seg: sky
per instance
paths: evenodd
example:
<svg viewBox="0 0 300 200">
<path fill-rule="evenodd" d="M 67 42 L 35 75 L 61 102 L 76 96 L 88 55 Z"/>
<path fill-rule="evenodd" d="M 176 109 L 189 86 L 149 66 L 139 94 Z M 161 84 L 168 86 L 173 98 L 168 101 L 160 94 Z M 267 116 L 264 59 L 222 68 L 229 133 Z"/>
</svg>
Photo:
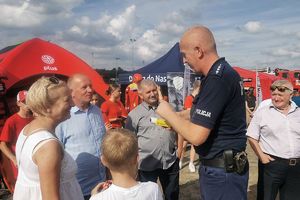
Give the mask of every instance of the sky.
<svg viewBox="0 0 300 200">
<path fill-rule="evenodd" d="M 121 67 L 126 70 L 135 70 L 148 64 L 165 54 L 180 38 L 189 27 L 197 25 L 204 25 L 211 29 L 215 37 L 219 56 L 224 57 L 231 65 L 251 69 L 261 69 L 265 67 L 291 69 L 300 69 L 300 0 L 227 0 L 223 1 L 217 0 L 90 0 L 0 0 L 0 49 L 12 45 L 23 42 L 36 37 L 52 42 L 70 51 L 78 56 L 93 67 L 101 69 L 111 69 L 117 67 Z"/>
</svg>

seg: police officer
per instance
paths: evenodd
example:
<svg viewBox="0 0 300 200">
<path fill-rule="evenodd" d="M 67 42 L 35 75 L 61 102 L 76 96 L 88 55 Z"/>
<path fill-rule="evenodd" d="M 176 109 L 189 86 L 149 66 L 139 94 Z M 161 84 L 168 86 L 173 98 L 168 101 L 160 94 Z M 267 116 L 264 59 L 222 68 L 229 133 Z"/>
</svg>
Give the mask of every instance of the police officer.
<svg viewBox="0 0 300 200">
<path fill-rule="evenodd" d="M 191 28 L 185 32 L 180 41 L 180 50 L 183 56 L 184 62 L 188 64 L 195 72 L 203 75 L 200 92 L 195 98 L 190 114 L 190 119 L 186 120 L 188 113 L 184 113 L 176 114 L 167 102 L 161 100 L 156 112 L 168 121 L 172 128 L 194 145 L 202 163 L 199 169 L 200 179 L 200 192 L 203 200 L 227 199 L 247 199 L 248 169 L 248 164 L 246 155 L 244 151 L 246 147 L 246 138 L 245 99 L 241 79 L 237 72 L 226 62 L 225 58 L 220 58 L 217 53 L 215 41 L 212 33 L 208 28 L 201 26 L 197 26 Z"/>
</svg>

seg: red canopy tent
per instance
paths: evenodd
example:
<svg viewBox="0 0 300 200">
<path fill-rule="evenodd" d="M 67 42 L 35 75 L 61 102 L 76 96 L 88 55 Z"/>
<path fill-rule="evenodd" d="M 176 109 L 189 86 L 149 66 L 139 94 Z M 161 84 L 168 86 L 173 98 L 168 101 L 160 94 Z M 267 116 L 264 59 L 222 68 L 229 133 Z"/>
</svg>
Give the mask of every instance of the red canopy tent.
<svg viewBox="0 0 300 200">
<path fill-rule="evenodd" d="M 8 79 L 4 80 L 7 90 L 14 87 L 17 88 L 24 85 L 24 81 L 27 83 L 32 81 L 35 77 L 43 75 L 52 74 L 60 75 L 68 77 L 73 74 L 78 73 L 82 73 L 88 76 L 92 81 L 95 91 L 105 99 L 107 98 L 105 91 L 108 87 L 100 75 L 85 62 L 67 50 L 51 42 L 42 40 L 38 38 L 34 38 L 18 45 L 8 47 L 0 51 L 0 76 L 6 77 Z"/>
<path fill-rule="evenodd" d="M 260 83 L 262 95 L 262 100 L 267 99 L 271 97 L 270 87 L 272 83 L 276 80 L 280 79 L 279 77 L 272 75 L 260 72 L 258 72 L 258 76 Z M 256 72 L 251 70 L 248 70 L 243 68 L 237 67 L 233 67 L 239 74 L 242 78 L 244 82 L 244 87 L 251 87 L 256 88 Z"/>
</svg>

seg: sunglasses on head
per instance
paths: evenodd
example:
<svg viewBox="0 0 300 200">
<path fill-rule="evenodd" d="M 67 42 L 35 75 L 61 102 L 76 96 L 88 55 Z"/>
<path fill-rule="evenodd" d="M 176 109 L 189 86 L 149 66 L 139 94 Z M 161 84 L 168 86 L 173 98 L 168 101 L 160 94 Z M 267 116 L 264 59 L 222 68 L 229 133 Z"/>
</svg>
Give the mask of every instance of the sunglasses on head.
<svg viewBox="0 0 300 200">
<path fill-rule="evenodd" d="M 289 88 L 284 86 L 278 86 L 272 85 L 270 88 L 271 91 L 275 91 L 276 89 L 280 92 L 285 92 L 286 90 L 291 91 L 293 91 Z"/>
<path fill-rule="evenodd" d="M 48 78 L 51 83 L 55 84 L 59 84 L 59 79 L 57 78 L 58 77 L 52 76 Z"/>
</svg>

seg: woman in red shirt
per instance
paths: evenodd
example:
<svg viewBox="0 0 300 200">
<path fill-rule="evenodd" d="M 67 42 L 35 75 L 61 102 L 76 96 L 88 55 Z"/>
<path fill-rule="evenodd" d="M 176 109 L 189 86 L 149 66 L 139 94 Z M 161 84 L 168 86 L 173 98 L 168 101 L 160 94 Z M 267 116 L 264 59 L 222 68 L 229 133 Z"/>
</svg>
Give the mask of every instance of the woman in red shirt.
<svg viewBox="0 0 300 200">
<path fill-rule="evenodd" d="M 110 84 L 108 89 L 106 93 L 109 97 L 109 99 L 102 103 L 101 108 L 102 113 L 105 124 L 108 129 L 113 128 L 122 128 L 124 120 L 126 119 L 128 114 L 127 113 L 124 106 L 120 100 L 121 92 L 121 90 L 120 85 L 116 84 Z"/>
</svg>

